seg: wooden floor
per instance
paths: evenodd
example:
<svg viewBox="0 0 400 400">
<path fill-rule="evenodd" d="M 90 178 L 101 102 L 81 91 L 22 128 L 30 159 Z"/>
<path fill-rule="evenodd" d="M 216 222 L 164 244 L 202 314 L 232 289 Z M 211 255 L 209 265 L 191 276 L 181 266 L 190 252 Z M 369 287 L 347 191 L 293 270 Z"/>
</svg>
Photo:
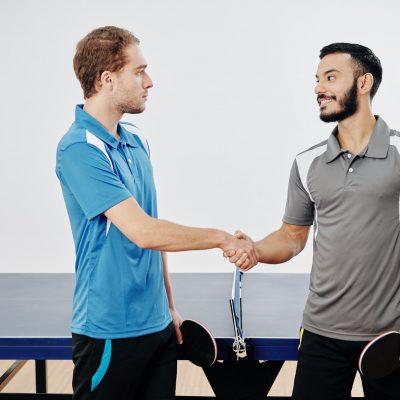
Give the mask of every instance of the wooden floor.
<svg viewBox="0 0 400 400">
<path fill-rule="evenodd" d="M 189 362 L 185 361 L 178 361 L 177 395 L 213 396 L 213 392 L 201 368 L 195 366 Z M 47 361 L 48 393 L 72 393 L 71 381 L 73 365 L 71 361 Z M 25 365 L 3 390 L 3 392 L 12 392 L 33 393 L 35 390 L 34 373 L 34 361 L 28 361 Z M 278 377 L 268 395 L 279 396 L 290 396 L 292 392 L 293 383 L 296 366 L 296 362 L 289 361 L 285 363 Z M 363 395 L 361 381 L 357 373 L 357 376 L 353 388 L 352 395 L 362 397 Z M 4 373 L 14 361 L 0 361 L 0 375 Z"/>
</svg>

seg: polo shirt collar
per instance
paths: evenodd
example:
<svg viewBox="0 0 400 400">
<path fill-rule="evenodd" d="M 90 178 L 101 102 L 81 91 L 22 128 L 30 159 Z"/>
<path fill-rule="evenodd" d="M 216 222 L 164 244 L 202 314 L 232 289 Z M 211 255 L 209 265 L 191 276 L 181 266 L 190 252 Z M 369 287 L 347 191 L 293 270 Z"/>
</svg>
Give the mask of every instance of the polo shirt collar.
<svg viewBox="0 0 400 400">
<path fill-rule="evenodd" d="M 105 127 L 101 125 L 99 121 L 83 110 L 83 104 L 77 104 L 75 111 L 75 119 L 77 123 L 87 129 L 101 140 L 106 143 L 117 149 L 119 141 L 112 136 L 106 129 Z"/>
<path fill-rule="evenodd" d="M 390 143 L 390 129 L 383 119 L 379 116 L 375 115 L 376 123 L 370 138 L 366 151 L 362 151 L 360 155 L 372 158 L 386 158 L 388 151 Z M 329 137 L 327 142 L 326 163 L 330 162 L 337 158 L 343 151 L 340 147 L 337 137 L 338 131 L 338 126 L 336 126 Z"/>
<path fill-rule="evenodd" d="M 340 147 L 339 144 L 337 137 L 338 130 L 337 125 L 329 137 L 327 142 L 326 163 L 328 163 L 332 161 L 338 157 L 343 151 Z"/>
<path fill-rule="evenodd" d="M 136 141 L 135 142 L 134 134 L 127 130 L 122 124 L 118 124 L 118 132 L 120 136 L 120 141 L 132 147 L 138 147 L 138 145 Z"/>
<path fill-rule="evenodd" d="M 365 156 L 373 158 L 386 158 L 389 149 L 390 143 L 390 129 L 384 120 L 380 116 L 375 116 L 377 121 L 370 139 Z"/>
</svg>

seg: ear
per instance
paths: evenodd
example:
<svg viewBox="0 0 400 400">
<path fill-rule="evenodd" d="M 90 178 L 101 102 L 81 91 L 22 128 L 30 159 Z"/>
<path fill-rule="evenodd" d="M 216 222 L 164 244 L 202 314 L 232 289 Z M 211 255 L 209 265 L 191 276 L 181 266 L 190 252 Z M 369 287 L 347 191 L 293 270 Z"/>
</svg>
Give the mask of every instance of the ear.
<svg viewBox="0 0 400 400">
<path fill-rule="evenodd" d="M 112 75 L 110 71 L 103 71 L 96 83 L 96 87 L 97 91 L 99 91 L 103 88 L 107 88 L 105 89 L 111 90 L 113 85 L 113 79 Z"/>
<path fill-rule="evenodd" d="M 362 94 L 369 94 L 369 93 L 371 90 L 374 83 L 374 78 L 372 74 L 371 73 L 367 73 L 358 78 L 358 89 L 361 95 Z"/>
</svg>

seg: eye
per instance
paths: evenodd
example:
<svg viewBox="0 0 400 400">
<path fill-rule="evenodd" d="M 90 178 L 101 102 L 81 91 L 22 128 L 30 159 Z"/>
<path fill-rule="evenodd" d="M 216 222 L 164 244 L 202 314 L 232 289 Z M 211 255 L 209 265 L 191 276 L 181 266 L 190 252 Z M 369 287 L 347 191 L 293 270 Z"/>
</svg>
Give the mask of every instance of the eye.
<svg viewBox="0 0 400 400">
<path fill-rule="evenodd" d="M 327 78 L 328 81 L 331 81 L 335 79 L 335 76 L 333 75 L 329 75 Z"/>
</svg>

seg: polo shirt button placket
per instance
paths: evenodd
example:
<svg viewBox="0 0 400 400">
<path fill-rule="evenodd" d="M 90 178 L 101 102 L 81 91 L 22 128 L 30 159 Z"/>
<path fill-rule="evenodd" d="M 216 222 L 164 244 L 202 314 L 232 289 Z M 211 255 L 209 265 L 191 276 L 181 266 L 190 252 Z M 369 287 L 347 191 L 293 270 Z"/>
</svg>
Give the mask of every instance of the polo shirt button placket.
<svg viewBox="0 0 400 400">
<path fill-rule="evenodd" d="M 127 155 L 128 151 L 127 147 L 125 143 L 121 143 L 122 145 L 122 151 L 130 171 L 132 175 L 134 175 L 133 171 L 132 160 L 130 155 Z"/>
<path fill-rule="evenodd" d="M 354 171 L 354 168 L 350 166 L 354 163 L 354 162 L 356 159 L 356 157 L 352 158 L 352 156 L 350 152 L 346 152 L 345 157 L 347 164 L 346 182 L 344 190 L 349 190 L 349 189 L 352 185 L 353 178 L 352 180 L 351 175 Z"/>
<path fill-rule="evenodd" d="M 346 150 L 344 155 L 347 165 L 347 172 L 351 173 L 355 170 L 351 167 L 350 167 L 352 163 L 354 160 L 351 159 L 352 157 L 351 153 L 347 151 Z"/>
</svg>

